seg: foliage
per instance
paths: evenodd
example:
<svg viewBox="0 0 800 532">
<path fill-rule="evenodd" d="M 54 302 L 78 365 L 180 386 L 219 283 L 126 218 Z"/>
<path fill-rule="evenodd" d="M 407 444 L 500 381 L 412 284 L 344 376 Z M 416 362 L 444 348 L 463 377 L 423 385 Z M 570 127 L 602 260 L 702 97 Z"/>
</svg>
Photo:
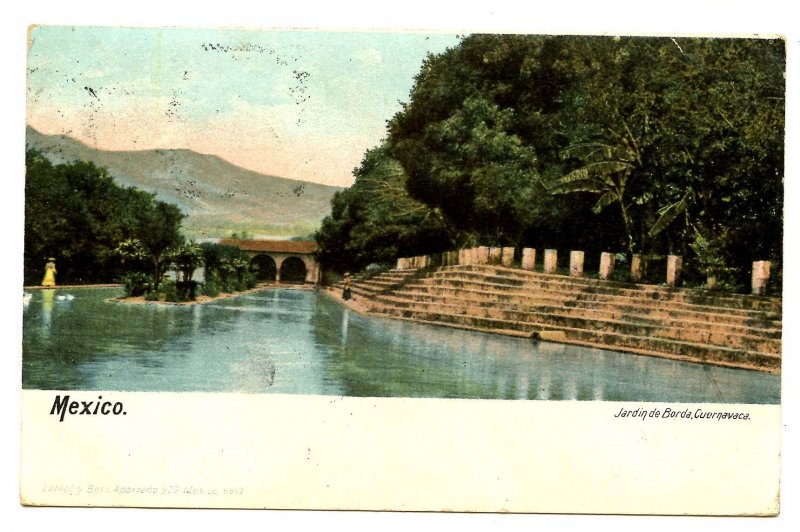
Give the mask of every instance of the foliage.
<svg viewBox="0 0 800 532">
<path fill-rule="evenodd" d="M 393 264 L 396 256 L 440 251 L 455 246 L 460 234 L 449 229 L 439 209 L 430 207 L 410 197 L 405 186 L 406 176 L 398 163 L 388 155 L 385 147 L 381 146 L 367 151 L 360 166 L 354 170 L 355 182 L 353 186 L 334 195 L 331 214 L 323 220 L 322 226 L 315 236 L 319 245 L 318 258 L 327 268 L 341 273 L 347 270 L 358 270 L 371 263 Z"/>
<path fill-rule="evenodd" d="M 182 244 L 183 238 L 179 230 L 181 221 L 184 216 L 176 206 L 156 200 L 153 195 L 142 201 L 142 212 L 137 225 L 137 235 L 138 241 L 152 265 L 154 291 L 158 291 L 161 280 L 171 265 L 173 251 Z"/>
<path fill-rule="evenodd" d="M 566 47 L 564 67 L 581 83 L 564 94 L 565 109 L 574 119 L 564 130 L 570 140 L 568 148 L 589 144 L 609 146 L 589 156 L 573 155 L 573 166 L 583 169 L 594 163 L 623 163 L 623 167 L 599 174 L 628 180 L 624 192 L 613 199 L 630 223 L 625 226 L 631 249 L 687 254 L 697 231 L 713 241 L 719 228 L 740 227 L 746 221 L 772 226 L 771 234 L 780 233 L 782 198 L 784 47 L 781 41 L 733 39 L 619 39 L 593 40 L 577 38 Z M 780 243 L 774 241 L 742 257 L 742 267 L 759 254 L 780 254 Z"/>
<path fill-rule="evenodd" d="M 172 254 L 172 258 L 177 272 L 181 273 L 183 282 L 191 282 L 195 270 L 203 265 L 203 250 L 195 241 L 190 241 L 177 248 Z"/>
<path fill-rule="evenodd" d="M 195 281 L 190 280 L 186 281 L 179 281 L 175 282 L 175 286 L 177 294 L 178 301 L 193 301 L 196 299 L 199 283 Z"/>
<path fill-rule="evenodd" d="M 237 232 L 235 231 L 230 233 L 229 238 L 234 239 L 246 240 L 250 240 L 254 238 L 252 231 L 246 230 L 242 230 Z"/>
<path fill-rule="evenodd" d="M 255 276 L 250 271 L 250 264 L 245 253 L 240 248 L 213 243 L 203 243 L 198 246 L 202 257 L 202 261 L 205 266 L 204 276 L 205 280 L 203 290 L 206 295 L 216 295 L 220 292 L 234 292 L 253 288 L 256 284 Z"/>
<path fill-rule="evenodd" d="M 124 285 L 125 297 L 135 297 L 144 295 L 151 290 L 150 277 L 144 273 L 138 272 L 131 272 L 122 276 L 121 281 Z"/>
<path fill-rule="evenodd" d="M 202 293 L 207 296 L 212 297 L 218 296 L 221 291 L 220 286 L 220 282 L 216 274 L 207 275 L 202 285 Z"/>
<path fill-rule="evenodd" d="M 543 247 L 560 247 L 565 245 L 609 247 L 615 232 L 601 229 L 613 225 L 613 218 L 605 213 L 599 218 L 592 216 L 590 207 L 594 202 L 587 198 L 553 198 L 544 183 L 566 172 L 561 153 L 568 141 L 559 131 L 564 117 L 558 115 L 560 95 L 570 79 L 554 67 L 561 44 L 560 38 L 505 35 L 473 35 L 462 40 L 459 46 L 427 59 L 415 81 L 410 100 L 389 123 L 388 147 L 408 176 L 408 191 L 412 197 L 439 208 L 452 228 L 475 235 L 471 244 Z M 596 230 L 590 235 L 580 229 L 590 225 Z"/>
<path fill-rule="evenodd" d="M 129 271 L 144 271 L 150 258 L 142 254 L 149 249 L 145 246 L 127 254 L 118 253 L 118 248 L 127 241 L 147 242 L 151 233 L 168 233 L 179 238 L 180 213 L 176 207 L 157 201 L 153 195 L 133 188 L 126 188 L 116 185 L 106 170 L 91 163 L 79 161 L 54 165 L 38 152 L 29 149 L 26 153 L 24 278 L 26 283 L 37 284 L 41 281 L 45 260 L 50 257 L 56 258 L 59 283 L 110 282 Z"/>
<path fill-rule="evenodd" d="M 147 299 L 150 300 L 157 301 L 178 302 L 182 301 L 175 282 L 170 280 L 164 280 L 159 289 L 149 293 Z"/>
<path fill-rule="evenodd" d="M 459 45 L 425 61 L 406 105 L 389 121 L 388 151 L 406 173 L 408 195 L 441 212 L 450 227 L 475 234 L 482 243 L 582 249 L 592 254 L 610 250 L 663 255 L 671 252 L 684 255 L 686 263 L 695 259 L 697 236 L 714 243 L 716 258 L 743 281 L 753 260 L 768 259 L 781 263 L 785 45 L 781 40 L 566 37 L 503 35 L 474 35 L 464 38 Z"/>
</svg>

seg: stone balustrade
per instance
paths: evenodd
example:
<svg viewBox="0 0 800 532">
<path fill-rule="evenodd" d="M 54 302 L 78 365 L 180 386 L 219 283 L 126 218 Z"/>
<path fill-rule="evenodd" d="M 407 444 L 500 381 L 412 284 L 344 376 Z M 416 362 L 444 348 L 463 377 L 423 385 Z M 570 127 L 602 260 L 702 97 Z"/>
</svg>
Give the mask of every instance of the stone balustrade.
<svg viewBox="0 0 800 532">
<path fill-rule="evenodd" d="M 512 267 L 514 263 L 515 247 L 493 247 L 481 246 L 427 255 L 397 258 L 396 269 L 401 270 L 468 265 L 500 265 L 506 267 Z M 755 261 L 752 268 L 752 295 L 766 295 L 770 275 L 771 261 Z M 680 287 L 683 261 L 681 256 L 667 255 L 666 285 L 671 288 Z M 631 258 L 630 279 L 632 283 L 641 283 L 645 277 L 647 260 L 643 255 L 633 254 Z M 615 269 L 616 255 L 610 252 L 603 252 L 600 257 L 599 279 L 610 280 Z M 584 252 L 577 250 L 570 251 L 569 276 L 581 278 L 584 274 Z M 545 249 L 542 268 L 545 274 L 557 274 L 557 249 Z M 522 270 L 534 271 L 536 263 L 536 249 L 523 247 L 520 266 Z M 707 289 L 714 289 L 716 279 L 709 275 Z"/>
</svg>

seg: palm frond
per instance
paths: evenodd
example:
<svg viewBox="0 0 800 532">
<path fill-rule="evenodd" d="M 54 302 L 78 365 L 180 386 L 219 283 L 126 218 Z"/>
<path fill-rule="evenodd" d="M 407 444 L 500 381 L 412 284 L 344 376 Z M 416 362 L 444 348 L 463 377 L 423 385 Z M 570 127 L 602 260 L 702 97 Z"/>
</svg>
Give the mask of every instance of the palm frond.
<svg viewBox="0 0 800 532">
<path fill-rule="evenodd" d="M 613 191 L 608 191 L 602 195 L 592 209 L 594 213 L 598 214 L 606 207 L 611 204 L 618 199 L 617 195 Z"/>
<path fill-rule="evenodd" d="M 654 237 L 671 224 L 674 219 L 687 210 L 694 196 L 694 192 L 690 187 L 684 196 L 679 200 L 663 208 L 659 212 L 660 216 L 648 232 L 648 237 Z"/>
</svg>

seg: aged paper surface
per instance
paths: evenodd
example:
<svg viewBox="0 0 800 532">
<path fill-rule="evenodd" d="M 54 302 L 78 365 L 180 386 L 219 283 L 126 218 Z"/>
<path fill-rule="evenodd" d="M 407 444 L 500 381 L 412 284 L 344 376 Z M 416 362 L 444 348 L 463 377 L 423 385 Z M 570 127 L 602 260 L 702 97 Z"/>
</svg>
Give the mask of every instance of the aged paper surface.
<svg viewBox="0 0 800 532">
<path fill-rule="evenodd" d="M 137 392 L 24 389 L 22 393 L 20 455 L 20 492 L 23 504 L 65 506 L 127 506 L 201 508 L 254 508 L 711 515 L 773 515 L 779 510 L 781 406 L 728 403 L 684 403 L 589 401 L 528 401 L 343 397 L 334 395 L 282 395 Z M 90 417 L 50 415 L 55 398 L 68 396 L 77 401 L 93 401 L 99 396 L 124 405 L 125 416 Z M 617 418 L 620 409 L 649 411 L 731 412 L 747 414 L 748 420 Z"/>
</svg>

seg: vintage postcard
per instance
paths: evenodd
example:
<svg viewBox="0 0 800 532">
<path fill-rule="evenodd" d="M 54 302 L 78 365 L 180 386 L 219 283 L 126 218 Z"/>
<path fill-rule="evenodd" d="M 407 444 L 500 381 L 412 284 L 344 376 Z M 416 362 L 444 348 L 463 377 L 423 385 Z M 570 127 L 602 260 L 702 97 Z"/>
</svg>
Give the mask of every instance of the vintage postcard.
<svg viewBox="0 0 800 532">
<path fill-rule="evenodd" d="M 33 25 L 28 32 L 26 81 L 24 276 L 22 291 L 22 405 L 20 495 L 23 505 L 697 515 L 776 515 L 780 511 L 785 89 L 786 41 L 779 36 L 628 36 Z"/>
</svg>

